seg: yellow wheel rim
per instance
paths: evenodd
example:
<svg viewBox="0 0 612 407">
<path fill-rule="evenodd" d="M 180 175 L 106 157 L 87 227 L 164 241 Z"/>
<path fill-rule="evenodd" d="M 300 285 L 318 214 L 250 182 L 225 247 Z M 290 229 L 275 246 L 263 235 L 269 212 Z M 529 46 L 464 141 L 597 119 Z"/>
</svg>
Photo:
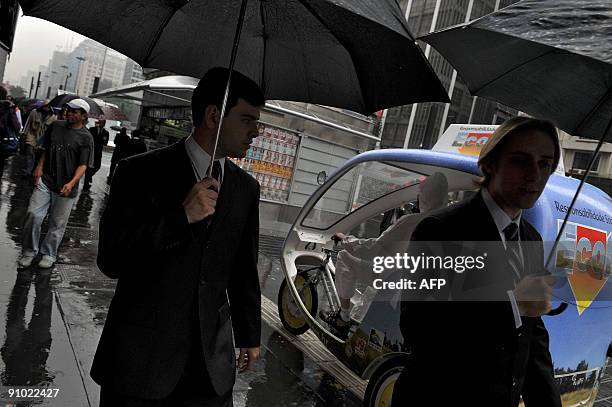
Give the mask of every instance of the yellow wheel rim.
<svg viewBox="0 0 612 407">
<path fill-rule="evenodd" d="M 289 291 L 289 288 L 286 284 L 283 294 L 283 302 L 282 307 L 285 321 L 293 328 L 298 329 L 306 324 L 306 320 L 303 316 L 297 304 Z M 307 284 L 303 276 L 299 275 L 294 279 L 294 284 L 299 293 L 301 293 L 300 297 L 307 311 L 312 311 L 312 294 L 310 285 Z"/>
<path fill-rule="evenodd" d="M 380 387 L 379 391 L 377 392 L 374 405 L 377 407 L 390 407 L 391 405 L 394 386 L 399 374 L 399 373 L 390 376 L 384 380 Z"/>
</svg>

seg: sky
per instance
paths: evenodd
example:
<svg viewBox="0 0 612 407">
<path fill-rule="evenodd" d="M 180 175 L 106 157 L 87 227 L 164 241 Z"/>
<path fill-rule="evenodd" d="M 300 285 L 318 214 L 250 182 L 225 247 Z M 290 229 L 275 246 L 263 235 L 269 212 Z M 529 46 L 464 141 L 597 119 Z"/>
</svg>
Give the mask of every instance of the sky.
<svg viewBox="0 0 612 407">
<path fill-rule="evenodd" d="M 52 55 L 53 51 L 64 48 L 72 43 L 72 48 L 76 47 L 85 37 L 55 24 L 36 18 L 21 15 L 18 20 L 12 52 L 6 66 L 4 81 L 8 81 L 12 83 L 17 83 L 22 76 L 26 74 L 28 70 L 32 70 L 37 71 L 40 65 L 47 65 Z"/>
</svg>

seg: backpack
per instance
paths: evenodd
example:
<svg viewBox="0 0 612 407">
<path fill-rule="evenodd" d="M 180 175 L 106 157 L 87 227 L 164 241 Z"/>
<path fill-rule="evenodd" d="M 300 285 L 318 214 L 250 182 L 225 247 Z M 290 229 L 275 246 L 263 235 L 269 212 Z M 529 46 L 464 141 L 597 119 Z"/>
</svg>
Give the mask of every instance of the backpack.
<svg viewBox="0 0 612 407">
<path fill-rule="evenodd" d="M 16 129 L 20 127 L 16 116 L 15 105 L 12 105 L 0 107 L 0 150 L 7 153 L 14 153 L 18 151 L 19 147 L 19 140 Z"/>
</svg>

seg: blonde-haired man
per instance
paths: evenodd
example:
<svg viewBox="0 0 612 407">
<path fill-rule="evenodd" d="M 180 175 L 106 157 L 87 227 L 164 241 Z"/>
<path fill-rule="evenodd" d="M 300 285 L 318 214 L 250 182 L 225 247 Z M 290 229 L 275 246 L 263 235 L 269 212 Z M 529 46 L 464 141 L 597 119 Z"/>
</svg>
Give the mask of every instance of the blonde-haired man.
<svg viewBox="0 0 612 407">
<path fill-rule="evenodd" d="M 463 291 L 471 283 L 470 289 L 495 287 L 496 301 L 488 301 L 472 297 L 460 302 L 452 291 L 454 301 L 418 302 L 403 302 L 400 326 L 404 339 L 411 349 L 411 355 L 395 387 L 393 406 L 416 405 L 446 406 L 455 405 L 517 407 L 522 396 L 526 407 L 561 407 L 561 402 L 554 376 L 548 334 L 541 317 L 551 309 L 550 277 L 542 275 L 544 266 L 542 239 L 537 230 L 522 217 L 522 211 L 533 206 L 543 191 L 559 160 L 560 152 L 556 129 L 551 122 L 525 117 L 515 117 L 502 124 L 482 150 L 478 162 L 483 175 L 480 191 L 472 197 L 426 217 L 417 227 L 412 236 L 413 244 L 422 248 L 429 242 L 441 241 L 459 243 L 460 252 L 488 247 L 490 251 L 486 269 L 462 275 Z M 457 250 L 448 243 L 443 250 Z"/>
</svg>

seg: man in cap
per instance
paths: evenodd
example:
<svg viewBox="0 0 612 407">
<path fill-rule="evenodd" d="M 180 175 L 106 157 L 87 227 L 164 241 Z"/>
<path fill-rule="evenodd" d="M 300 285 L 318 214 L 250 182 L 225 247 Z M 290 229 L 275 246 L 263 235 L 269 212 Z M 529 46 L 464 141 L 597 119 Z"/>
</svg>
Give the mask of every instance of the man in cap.
<svg viewBox="0 0 612 407">
<path fill-rule="evenodd" d="M 42 153 L 34 172 L 35 187 L 31 197 L 24 224 L 22 254 L 18 262 L 20 269 L 29 267 L 39 252 L 43 255 L 38 264 L 38 268 L 51 268 L 56 261 L 58 251 L 78 189 L 78 183 L 88 167 L 93 166 L 93 140 L 85 125 L 90 108 L 89 104 L 82 99 L 75 99 L 67 103 L 66 120 L 56 121 L 49 126 L 39 142 Z M 49 213 L 48 232 L 39 247 L 42 222 Z"/>
<path fill-rule="evenodd" d="M 417 255 L 430 255 L 429 248 L 442 246 L 441 255 L 488 252 L 482 270 L 471 270 L 457 275 L 452 269 L 448 274 L 449 291 L 437 297 L 428 292 L 427 297 L 438 301 L 402 301 L 400 328 L 406 344 L 412 351 L 395 386 L 392 406 L 417 405 L 446 406 L 455 405 L 518 407 L 521 396 L 527 407 L 561 407 L 559 391 L 555 383 L 548 334 L 541 317 L 551 309 L 551 276 L 545 276 L 542 239 L 534 227 L 522 217 L 522 212 L 535 204 L 559 162 L 560 152 L 556 129 L 551 122 L 525 117 L 515 117 L 502 124 L 481 151 L 478 163 L 484 176 L 480 183 L 480 189 L 474 196 L 426 217 L 415 229 L 409 251 Z M 434 277 L 435 270 L 417 270 L 415 275 Z"/>
</svg>

